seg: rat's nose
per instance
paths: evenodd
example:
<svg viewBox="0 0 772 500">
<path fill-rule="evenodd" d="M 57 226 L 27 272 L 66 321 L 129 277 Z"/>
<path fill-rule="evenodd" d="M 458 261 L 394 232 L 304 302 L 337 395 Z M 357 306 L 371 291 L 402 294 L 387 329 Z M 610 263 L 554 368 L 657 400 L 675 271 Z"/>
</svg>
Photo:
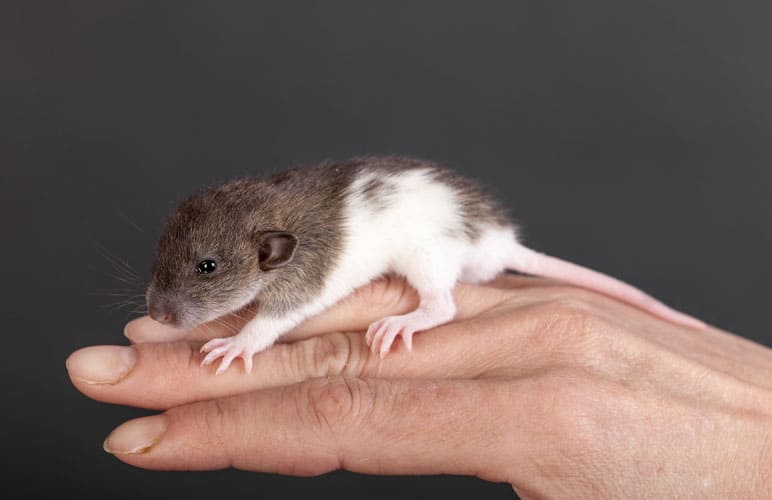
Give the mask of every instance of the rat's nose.
<svg viewBox="0 0 772 500">
<path fill-rule="evenodd" d="M 175 312 L 168 308 L 160 306 L 152 305 L 149 309 L 149 314 L 151 318 L 155 320 L 164 324 L 171 324 L 176 322 L 176 316 Z"/>
<path fill-rule="evenodd" d="M 169 313 L 163 313 L 155 316 L 153 319 L 162 323 L 167 324 L 172 323 L 173 321 L 172 315 Z M 152 314 L 151 317 L 153 317 Z"/>
</svg>

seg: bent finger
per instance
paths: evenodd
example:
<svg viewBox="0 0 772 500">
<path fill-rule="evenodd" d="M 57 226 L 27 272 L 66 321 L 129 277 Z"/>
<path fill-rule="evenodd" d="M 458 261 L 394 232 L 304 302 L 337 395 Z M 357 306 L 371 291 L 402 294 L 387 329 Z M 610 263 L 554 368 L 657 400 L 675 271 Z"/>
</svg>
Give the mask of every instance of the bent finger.
<svg viewBox="0 0 772 500">
<path fill-rule="evenodd" d="M 306 320 L 281 338 L 281 342 L 288 342 L 334 331 L 363 331 L 373 322 L 390 315 L 404 314 L 415 309 L 419 300 L 416 292 L 404 279 L 390 276 L 376 280 L 354 292 L 323 312 Z M 124 333 L 133 343 L 150 342 L 165 342 L 178 340 L 205 341 L 214 338 L 234 335 L 254 314 L 254 309 L 246 309 L 199 326 L 187 332 L 175 329 L 157 322 L 148 317 L 137 318 L 126 325 Z M 513 287 L 529 283 L 528 278 L 512 277 L 500 277 L 489 286 L 459 284 L 453 291 L 457 307 L 456 319 L 468 318 L 502 300 L 502 295 Z"/>
<path fill-rule="evenodd" d="M 143 316 L 129 321 L 124 328 L 124 336 L 134 343 L 147 343 L 172 342 L 185 339 L 191 341 L 205 341 L 215 338 L 231 336 L 239 332 L 245 323 L 255 315 L 255 307 L 251 305 L 233 313 L 228 314 L 209 322 L 201 324 L 190 330 L 179 329 L 160 323 L 147 316 Z"/>
<path fill-rule="evenodd" d="M 432 474 L 445 473 L 471 475 L 494 481 L 511 481 L 506 474 L 531 452 L 527 395 L 518 392 L 513 385 L 488 382 L 456 381 L 394 381 L 337 378 L 312 380 L 300 384 L 174 408 L 164 414 L 130 421 L 116 428 L 105 441 L 105 449 L 121 460 L 137 467 L 161 470 L 207 470 L 234 467 L 239 469 L 305 476 L 315 475 L 342 468 L 355 472 L 379 474 Z"/>
</svg>

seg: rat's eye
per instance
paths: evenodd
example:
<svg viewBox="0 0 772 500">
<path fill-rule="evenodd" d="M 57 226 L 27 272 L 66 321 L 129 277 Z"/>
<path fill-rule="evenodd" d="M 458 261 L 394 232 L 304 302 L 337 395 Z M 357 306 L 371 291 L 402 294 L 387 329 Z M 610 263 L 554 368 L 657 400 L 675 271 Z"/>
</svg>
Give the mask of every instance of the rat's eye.
<svg viewBox="0 0 772 500">
<path fill-rule="evenodd" d="M 198 264 L 196 268 L 196 272 L 200 274 L 207 274 L 213 272 L 217 267 L 217 263 L 213 260 L 208 259 L 202 261 Z"/>
</svg>

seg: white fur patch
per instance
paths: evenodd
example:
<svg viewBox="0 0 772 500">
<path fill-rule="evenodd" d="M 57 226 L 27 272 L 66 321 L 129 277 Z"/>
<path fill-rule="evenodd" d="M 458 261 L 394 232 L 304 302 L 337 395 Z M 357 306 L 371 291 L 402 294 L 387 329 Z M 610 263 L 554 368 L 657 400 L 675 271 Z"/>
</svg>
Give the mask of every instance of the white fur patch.
<svg viewBox="0 0 772 500">
<path fill-rule="evenodd" d="M 506 252 L 512 248 L 511 244 L 499 245 L 515 241 L 512 229 L 492 228 L 490 236 L 485 232 L 476 245 L 457 235 L 463 234 L 463 221 L 457 196 L 451 187 L 433 179 L 429 169 L 416 169 L 385 175 L 381 172 L 363 172 L 352 184 L 344 211 L 347 222 L 343 239 L 343 250 L 336 266 L 329 276 L 320 301 L 326 307 L 386 272 L 394 272 L 405 277 L 421 293 L 441 292 L 450 290 L 462 275 L 472 281 L 481 281 L 492 277 L 503 269 Z M 373 193 L 366 194 L 362 191 L 375 177 L 380 182 L 381 198 L 373 202 Z M 483 266 L 469 265 L 471 259 L 483 259 Z"/>
<path fill-rule="evenodd" d="M 515 232 L 512 227 L 497 227 L 491 226 L 483 231 L 478 241 L 471 245 L 464 259 L 460 281 L 467 283 L 482 283 L 492 279 L 507 268 L 518 245 Z"/>
</svg>

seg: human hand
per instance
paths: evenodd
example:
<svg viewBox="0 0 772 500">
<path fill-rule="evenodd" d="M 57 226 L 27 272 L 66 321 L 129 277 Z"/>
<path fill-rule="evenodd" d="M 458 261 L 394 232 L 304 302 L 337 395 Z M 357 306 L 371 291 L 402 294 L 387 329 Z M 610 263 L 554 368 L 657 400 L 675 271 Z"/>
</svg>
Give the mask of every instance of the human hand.
<svg viewBox="0 0 772 500">
<path fill-rule="evenodd" d="M 520 496 L 575 497 L 696 496 L 772 498 L 772 350 L 717 329 L 688 330 L 663 322 L 629 306 L 592 293 L 533 278 L 503 276 L 487 286 L 459 285 L 454 292 L 459 311 L 453 322 L 415 336 L 412 353 L 399 343 L 384 360 L 369 351 L 361 333 L 372 320 L 413 310 L 418 298 L 401 280 L 387 279 L 371 284 L 328 311 L 300 326 L 290 337 L 292 344 L 280 344 L 255 356 L 253 373 L 247 376 L 238 366 L 215 378 L 212 367 L 201 367 L 198 348 L 207 337 L 231 335 L 241 319 L 232 317 L 233 327 L 211 324 L 191 332 L 190 340 L 143 344 L 144 339 L 167 338 L 172 332 L 144 317 L 127 325 L 127 336 L 139 342 L 130 347 L 98 346 L 75 351 L 66 362 L 72 381 L 86 395 L 97 400 L 167 411 L 124 423 L 110 434 L 104 447 L 125 463 L 152 469 L 216 469 L 228 467 L 296 475 L 314 475 L 337 469 L 376 474 L 452 473 L 511 483 Z"/>
</svg>

